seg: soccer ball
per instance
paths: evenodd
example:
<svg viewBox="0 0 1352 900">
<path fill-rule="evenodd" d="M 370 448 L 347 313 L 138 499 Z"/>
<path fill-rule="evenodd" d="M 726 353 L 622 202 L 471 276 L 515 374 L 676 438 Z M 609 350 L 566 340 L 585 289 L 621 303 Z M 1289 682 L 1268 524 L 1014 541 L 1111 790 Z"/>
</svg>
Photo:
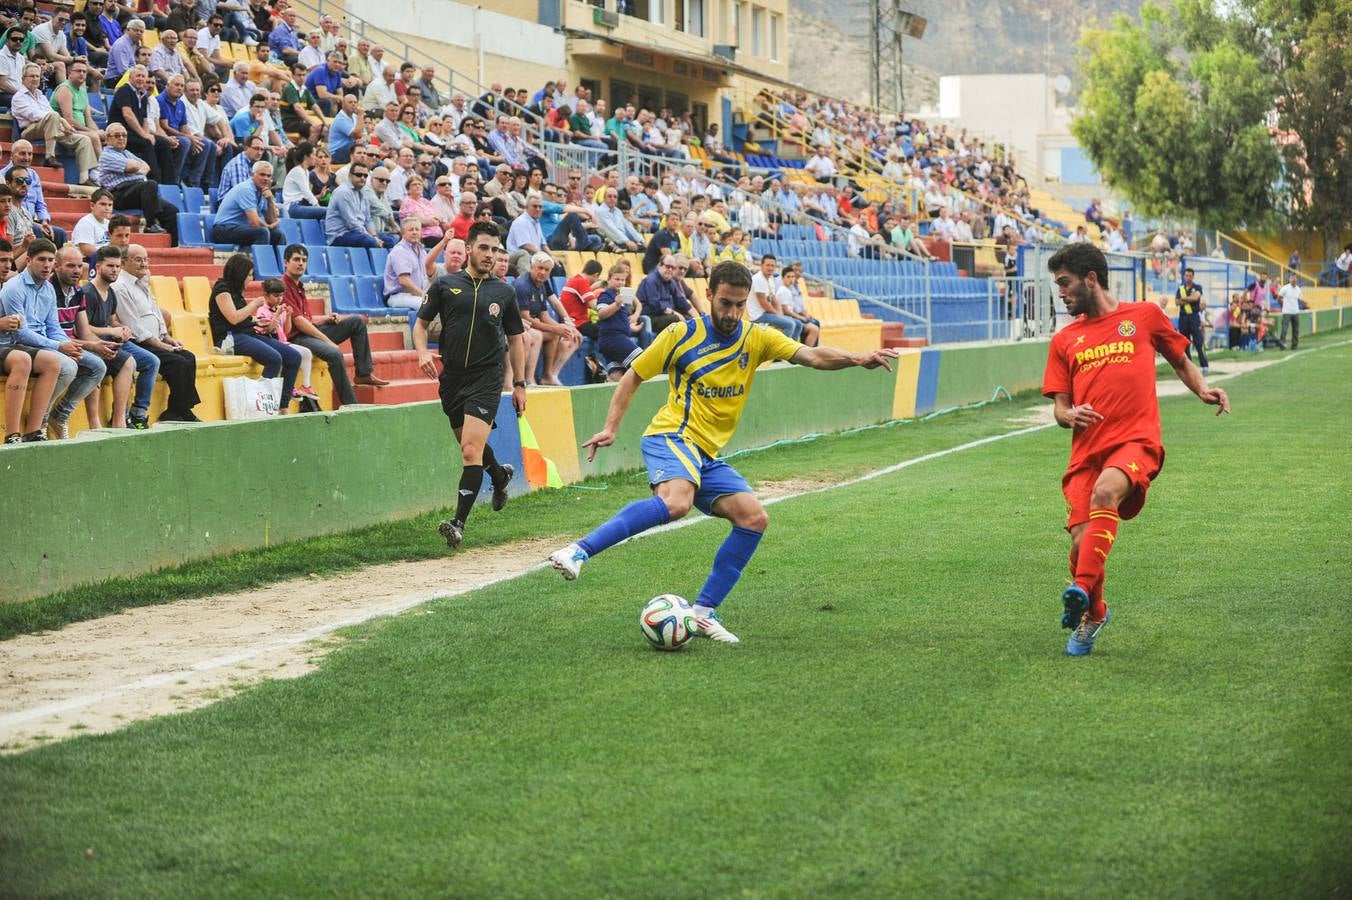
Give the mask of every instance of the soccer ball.
<svg viewBox="0 0 1352 900">
<path fill-rule="evenodd" d="M 643 608 L 640 618 L 640 627 L 644 636 L 655 649 L 666 651 L 679 650 L 696 635 L 697 626 L 693 607 L 686 599 L 673 594 L 664 594 L 653 598 Z"/>
</svg>

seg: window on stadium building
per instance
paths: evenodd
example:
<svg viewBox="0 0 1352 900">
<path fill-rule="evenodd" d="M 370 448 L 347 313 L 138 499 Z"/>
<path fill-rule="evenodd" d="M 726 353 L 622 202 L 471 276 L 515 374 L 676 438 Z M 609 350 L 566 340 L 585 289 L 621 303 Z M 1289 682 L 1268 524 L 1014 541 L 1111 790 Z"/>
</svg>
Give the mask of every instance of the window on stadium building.
<svg viewBox="0 0 1352 900">
<path fill-rule="evenodd" d="M 617 79 L 611 79 L 610 105 L 612 110 L 625 105 L 636 99 L 637 94 L 634 84 Z"/>
<path fill-rule="evenodd" d="M 770 20 L 769 41 L 770 49 L 770 59 L 773 61 L 780 61 L 781 35 L 783 24 L 781 15 L 777 13 L 770 13 Z"/>
<path fill-rule="evenodd" d="M 752 8 L 751 36 L 752 56 L 759 58 L 764 56 L 764 37 L 766 12 L 764 8 L 757 6 Z"/>
<path fill-rule="evenodd" d="M 696 131 L 699 135 L 703 135 L 707 131 L 708 119 L 708 108 L 707 104 L 700 102 L 694 102 L 691 108 L 691 115 L 692 123 Z"/>
<path fill-rule="evenodd" d="M 673 114 L 678 116 L 686 111 L 690 108 L 689 97 L 685 94 L 672 91 L 667 91 L 665 95 L 665 106 L 672 110 Z"/>
<path fill-rule="evenodd" d="M 705 0 L 683 0 L 685 9 L 685 30 L 690 34 L 701 37 L 705 37 L 704 6 Z M 678 9 L 681 4 L 682 0 L 678 0 Z"/>
<path fill-rule="evenodd" d="M 728 0 L 716 0 L 716 12 L 715 16 L 716 32 L 716 40 L 720 43 L 728 44 Z"/>
<path fill-rule="evenodd" d="M 748 11 L 748 3 L 742 2 L 737 2 L 734 7 L 734 31 L 737 47 L 745 51 L 750 46 L 748 33 L 750 25 L 750 17 Z"/>
</svg>

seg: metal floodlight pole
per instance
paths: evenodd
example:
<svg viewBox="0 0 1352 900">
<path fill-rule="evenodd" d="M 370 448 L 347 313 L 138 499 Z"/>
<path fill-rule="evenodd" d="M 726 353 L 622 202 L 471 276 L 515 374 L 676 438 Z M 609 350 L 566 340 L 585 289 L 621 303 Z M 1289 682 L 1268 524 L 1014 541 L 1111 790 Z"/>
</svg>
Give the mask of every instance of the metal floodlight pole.
<svg viewBox="0 0 1352 900">
<path fill-rule="evenodd" d="M 869 0 L 870 58 L 871 77 L 870 82 L 870 96 L 871 104 L 876 108 L 881 107 L 881 71 L 882 59 L 881 48 L 882 42 L 880 0 Z"/>
</svg>

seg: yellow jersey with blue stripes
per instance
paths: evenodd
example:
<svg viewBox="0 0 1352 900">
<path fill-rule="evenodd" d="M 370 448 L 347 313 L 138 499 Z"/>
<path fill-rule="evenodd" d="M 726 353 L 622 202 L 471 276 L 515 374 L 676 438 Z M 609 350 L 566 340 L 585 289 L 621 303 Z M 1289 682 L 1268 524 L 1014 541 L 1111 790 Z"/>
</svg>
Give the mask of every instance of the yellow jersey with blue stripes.
<svg viewBox="0 0 1352 900">
<path fill-rule="evenodd" d="M 790 359 L 804 346 L 773 329 L 742 321 L 734 333 L 725 337 L 718 334 L 707 316 L 670 325 L 631 363 L 636 375 L 645 380 L 666 372 L 671 386 L 667 402 L 654 417 L 644 435 L 675 434 L 692 441 L 712 458 L 730 439 L 737 426 L 758 367 L 764 362 Z"/>
</svg>

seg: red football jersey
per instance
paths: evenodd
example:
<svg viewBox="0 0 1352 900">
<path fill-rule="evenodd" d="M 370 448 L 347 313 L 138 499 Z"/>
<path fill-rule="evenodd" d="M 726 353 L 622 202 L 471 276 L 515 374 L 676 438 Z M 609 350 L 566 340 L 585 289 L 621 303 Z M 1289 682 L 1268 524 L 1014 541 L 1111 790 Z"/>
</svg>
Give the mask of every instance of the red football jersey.
<svg viewBox="0 0 1352 900">
<path fill-rule="evenodd" d="M 1134 441 L 1162 445 L 1156 385 L 1156 350 L 1172 363 L 1185 355 L 1190 340 L 1180 334 L 1158 305 L 1149 302 L 1121 303 L 1114 312 L 1097 318 L 1079 317 L 1052 338 L 1043 385 L 1043 395 L 1050 397 L 1058 393 L 1069 394 L 1074 405 L 1089 404 L 1105 418 L 1087 429 L 1073 431 L 1070 465 L 1073 469 L 1089 455 Z"/>
<path fill-rule="evenodd" d="M 588 300 L 593 293 L 590 280 L 584 275 L 579 273 L 568 280 L 560 296 L 560 300 L 575 327 L 581 327 L 589 322 L 589 313 Z"/>
</svg>

